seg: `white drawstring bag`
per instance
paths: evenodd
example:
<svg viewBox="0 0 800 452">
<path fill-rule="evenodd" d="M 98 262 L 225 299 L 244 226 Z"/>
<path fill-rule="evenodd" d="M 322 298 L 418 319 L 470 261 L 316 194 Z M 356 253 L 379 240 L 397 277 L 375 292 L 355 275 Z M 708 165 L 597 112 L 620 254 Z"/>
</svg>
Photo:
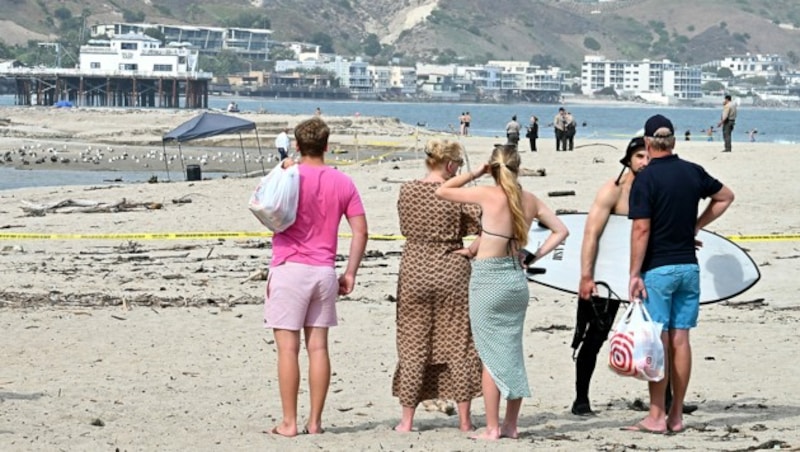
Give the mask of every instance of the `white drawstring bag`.
<svg viewBox="0 0 800 452">
<path fill-rule="evenodd" d="M 649 313 L 643 303 L 638 300 L 630 303 L 626 311 L 610 334 L 609 339 L 610 350 L 609 355 L 609 367 L 615 372 L 624 376 L 631 376 L 641 380 L 656 382 L 661 381 L 665 375 L 665 360 L 663 344 L 661 338 L 663 325 L 652 321 Z"/>
<path fill-rule="evenodd" d="M 249 209 L 261 223 L 274 232 L 282 232 L 295 223 L 299 196 L 299 170 L 296 164 L 284 169 L 279 163 L 265 176 L 261 180 L 249 200 Z"/>
</svg>

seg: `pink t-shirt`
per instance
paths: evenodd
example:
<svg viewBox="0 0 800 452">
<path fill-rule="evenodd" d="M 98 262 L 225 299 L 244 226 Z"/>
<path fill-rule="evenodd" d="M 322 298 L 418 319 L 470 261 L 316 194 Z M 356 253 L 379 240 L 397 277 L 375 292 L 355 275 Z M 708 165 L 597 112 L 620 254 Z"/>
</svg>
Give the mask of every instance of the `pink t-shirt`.
<svg viewBox="0 0 800 452">
<path fill-rule="evenodd" d="M 366 214 L 358 191 L 350 178 L 337 170 L 323 165 L 319 166 L 299 164 L 300 184 L 297 215 L 295 223 L 287 229 L 273 236 L 273 255 L 270 266 L 275 267 L 287 261 L 317 266 L 334 266 L 338 242 L 338 232 L 341 219 L 344 215 L 348 218 Z"/>
</svg>

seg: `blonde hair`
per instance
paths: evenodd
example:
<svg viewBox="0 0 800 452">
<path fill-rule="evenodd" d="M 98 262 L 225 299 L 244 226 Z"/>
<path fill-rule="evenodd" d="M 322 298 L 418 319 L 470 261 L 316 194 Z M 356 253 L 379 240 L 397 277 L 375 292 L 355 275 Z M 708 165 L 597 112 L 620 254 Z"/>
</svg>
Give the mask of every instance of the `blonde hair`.
<svg viewBox="0 0 800 452">
<path fill-rule="evenodd" d="M 459 142 L 437 139 L 433 139 L 427 142 L 425 150 L 426 158 L 425 163 L 429 170 L 433 169 L 444 163 L 452 161 L 458 163 L 462 162 L 462 148 Z"/>
<path fill-rule="evenodd" d="M 527 245 L 528 237 L 528 227 L 526 222 L 522 205 L 522 190 L 517 180 L 520 164 L 520 156 L 517 150 L 516 146 L 506 145 L 496 145 L 493 151 L 489 162 L 491 175 L 505 193 L 507 197 L 509 209 L 512 217 L 512 234 L 518 245 L 521 248 Z"/>
</svg>

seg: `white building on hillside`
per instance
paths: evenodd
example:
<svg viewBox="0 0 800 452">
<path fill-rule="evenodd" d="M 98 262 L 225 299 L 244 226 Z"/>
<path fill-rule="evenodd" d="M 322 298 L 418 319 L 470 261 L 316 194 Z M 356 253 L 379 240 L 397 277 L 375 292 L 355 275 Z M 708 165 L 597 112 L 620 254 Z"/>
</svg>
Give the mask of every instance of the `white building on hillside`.
<svg viewBox="0 0 800 452">
<path fill-rule="evenodd" d="M 758 76 L 767 78 L 771 78 L 783 73 L 787 70 L 785 63 L 780 55 L 769 54 L 765 55 L 748 53 L 744 55 L 735 55 L 729 56 L 719 61 L 714 61 L 705 65 L 706 66 L 717 68 L 726 68 L 730 69 L 734 77 L 754 77 Z"/>
<path fill-rule="evenodd" d="M 533 65 L 528 62 L 514 61 L 492 60 L 487 63 L 487 67 L 496 67 L 501 68 L 501 89 L 506 90 L 529 91 L 560 91 L 564 78 L 563 72 L 558 68 L 543 69 L 539 66 Z"/>
<path fill-rule="evenodd" d="M 347 60 L 341 57 L 336 57 L 333 61 L 319 65 L 322 68 L 334 73 L 339 80 L 342 87 L 349 88 L 352 94 L 366 94 L 375 92 L 372 86 L 372 81 L 368 69 L 368 64 L 359 58 L 352 61 Z"/>
<path fill-rule="evenodd" d="M 322 61 L 322 56 L 320 52 L 320 46 L 316 44 L 297 42 L 283 42 L 283 46 L 293 51 L 298 61 Z"/>
<path fill-rule="evenodd" d="M 271 30 L 230 27 L 218 27 L 138 23 L 114 23 L 110 24 L 100 24 L 91 26 L 91 36 L 97 38 L 111 38 L 132 33 L 143 33 L 149 29 L 158 30 L 164 37 L 164 42 L 189 43 L 204 54 L 215 55 L 224 50 L 231 51 L 245 58 L 267 60 L 269 52 Z"/>
<path fill-rule="evenodd" d="M 396 94 L 408 95 L 412 95 L 416 93 L 416 82 L 417 76 L 415 67 L 397 66 L 391 66 L 390 69 L 391 74 L 390 85 L 390 90 Z"/>
<path fill-rule="evenodd" d="M 673 63 L 668 60 L 658 61 L 643 60 L 639 61 L 619 60 L 607 60 L 601 56 L 592 56 L 586 55 L 582 64 L 581 77 L 581 87 L 584 94 L 590 95 L 605 88 L 613 88 L 618 94 L 636 95 L 644 97 L 662 97 L 665 102 L 671 99 L 698 99 L 702 97 L 701 84 L 701 70 L 697 67 L 688 67 Z"/>
<path fill-rule="evenodd" d="M 81 72 L 92 74 L 116 74 L 120 75 L 137 74 L 174 76 L 197 72 L 198 52 L 189 48 L 185 45 L 177 45 L 162 47 L 159 40 L 140 34 L 127 34 L 117 36 L 109 40 L 90 40 L 88 44 L 80 47 L 79 65 Z"/>
</svg>

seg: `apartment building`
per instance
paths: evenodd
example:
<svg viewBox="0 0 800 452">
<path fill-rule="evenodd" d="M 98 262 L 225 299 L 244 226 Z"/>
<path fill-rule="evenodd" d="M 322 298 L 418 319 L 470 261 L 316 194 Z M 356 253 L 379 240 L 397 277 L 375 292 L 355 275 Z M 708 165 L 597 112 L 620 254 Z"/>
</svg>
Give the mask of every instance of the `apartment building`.
<svg viewBox="0 0 800 452">
<path fill-rule="evenodd" d="M 138 23 L 113 23 L 109 24 L 99 24 L 91 26 L 91 36 L 95 38 L 112 38 L 116 36 L 134 33 L 142 34 L 149 29 L 156 29 L 164 36 L 165 43 L 187 43 L 197 48 L 201 54 L 215 55 L 224 50 L 235 52 L 244 58 L 260 60 L 268 60 L 271 30 L 260 29 L 178 25 Z"/>
<path fill-rule="evenodd" d="M 701 86 L 701 71 L 699 67 L 688 67 L 673 63 L 668 60 L 657 61 L 643 60 L 639 61 L 623 60 L 608 60 L 601 56 L 587 55 L 584 59 L 581 70 L 581 88 L 584 94 L 592 94 L 604 88 L 613 88 L 618 94 L 639 95 L 646 93 L 655 94 L 676 99 L 693 99 L 702 97 Z"/>
</svg>

